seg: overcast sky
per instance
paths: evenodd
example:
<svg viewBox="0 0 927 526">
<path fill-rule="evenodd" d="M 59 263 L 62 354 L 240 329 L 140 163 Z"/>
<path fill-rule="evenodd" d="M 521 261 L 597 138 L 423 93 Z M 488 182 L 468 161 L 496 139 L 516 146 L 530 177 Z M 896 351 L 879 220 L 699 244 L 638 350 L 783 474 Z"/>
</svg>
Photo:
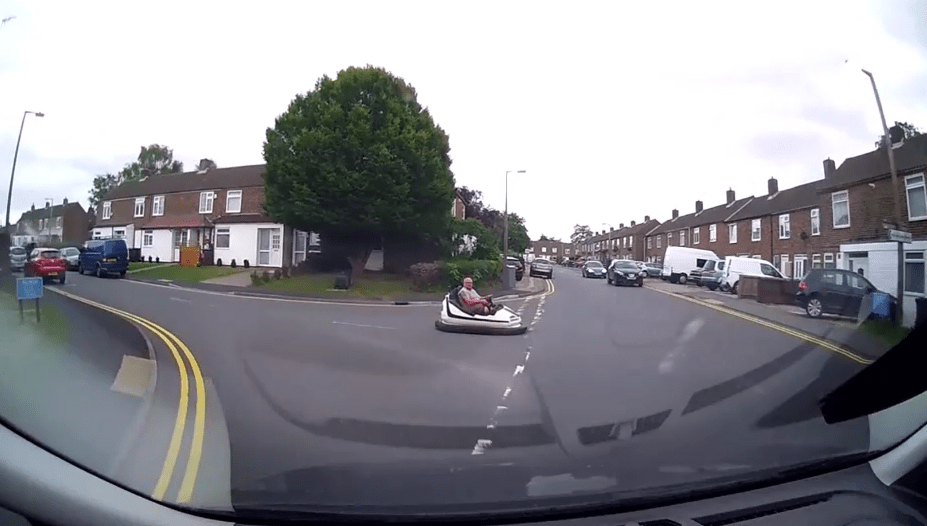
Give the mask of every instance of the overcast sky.
<svg viewBox="0 0 927 526">
<path fill-rule="evenodd" d="M 509 208 L 526 217 L 529 234 L 568 237 L 575 222 L 597 229 L 651 216 L 664 221 L 674 208 L 689 214 L 698 198 L 708 207 L 720 204 L 729 186 L 740 196 L 765 194 L 767 178 L 778 177 L 780 189 L 820 178 L 825 157 L 838 161 L 871 150 L 880 130 L 878 112 L 863 67 L 875 73 L 887 118 L 927 126 L 927 1 L 778 2 L 761 8 L 757 2 L 433 2 L 275 2 L 242 4 L 200 1 L 131 2 L 24 0 L 0 2 L 0 18 L 16 16 L 0 30 L 0 198 L 5 207 L 7 180 L 23 110 L 43 111 L 45 119 L 27 118 L 12 200 L 12 221 L 31 204 L 42 206 L 45 198 L 79 200 L 85 207 L 93 176 L 135 159 L 142 144 L 165 143 L 190 169 L 199 158 L 210 157 L 221 167 L 261 163 L 264 131 L 297 93 L 311 89 L 317 78 L 349 66 L 378 65 L 409 81 L 450 138 L 456 183 L 483 191 L 486 204 L 503 208 L 505 170 L 528 170 L 510 177 Z"/>
</svg>

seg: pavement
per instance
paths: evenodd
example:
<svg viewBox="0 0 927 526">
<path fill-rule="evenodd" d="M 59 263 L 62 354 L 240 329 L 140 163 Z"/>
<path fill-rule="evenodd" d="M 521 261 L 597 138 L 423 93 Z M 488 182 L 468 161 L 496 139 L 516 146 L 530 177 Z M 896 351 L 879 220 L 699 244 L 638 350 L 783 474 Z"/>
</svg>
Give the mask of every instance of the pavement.
<svg viewBox="0 0 927 526">
<path fill-rule="evenodd" d="M 531 329 L 524 335 L 507 337 L 447 334 L 433 328 L 438 312 L 435 304 L 336 303 L 308 298 L 246 296 L 221 287 L 196 288 L 72 274 L 58 292 L 114 310 L 170 334 L 176 354 L 166 345 L 157 345 L 157 402 L 128 457 L 144 458 L 146 450 L 162 452 L 178 436 L 175 475 L 162 499 L 184 501 L 183 481 L 192 480 L 192 503 L 215 507 L 269 498 L 324 504 L 349 503 L 374 490 L 369 498 L 383 504 L 446 502 L 450 494 L 462 499 L 498 499 L 521 493 L 570 492 L 573 484 L 611 484 L 627 490 L 691 482 L 721 474 L 732 475 L 866 449 L 870 442 L 865 418 L 828 426 L 819 415 L 816 401 L 869 364 L 870 358 L 827 342 L 834 329 L 795 330 L 792 325 L 770 321 L 759 323 L 705 299 L 662 289 L 649 280 L 643 288 L 609 286 L 604 280 L 582 279 L 578 269 L 556 268 L 554 280 L 522 280 L 518 296 L 495 295 L 520 314 Z M 133 485 L 155 484 L 162 465 L 139 461 L 132 465 Z M 388 470 L 394 484 L 362 485 L 358 466 Z M 433 477 L 401 478 L 421 466 L 438 466 Z M 461 493 L 450 493 L 437 480 L 468 481 Z M 106 464 L 109 450 L 100 443 L 97 462 Z M 42 442 L 55 435 L 49 428 L 36 434 Z M 498 476 L 483 478 L 483 470 L 497 470 Z M 88 356 L 89 361 L 114 359 Z"/>
<path fill-rule="evenodd" d="M 248 287 L 252 285 L 251 276 L 251 270 L 243 270 L 243 271 L 236 273 L 209 279 L 203 281 L 203 283 L 239 287 Z"/>
</svg>

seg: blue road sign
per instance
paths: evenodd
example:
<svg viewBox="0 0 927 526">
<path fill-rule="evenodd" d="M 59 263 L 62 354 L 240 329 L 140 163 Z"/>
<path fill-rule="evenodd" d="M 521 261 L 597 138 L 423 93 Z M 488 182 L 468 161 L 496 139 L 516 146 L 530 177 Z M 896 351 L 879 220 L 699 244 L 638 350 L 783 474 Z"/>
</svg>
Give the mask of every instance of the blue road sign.
<svg viewBox="0 0 927 526">
<path fill-rule="evenodd" d="M 37 299 L 43 297 L 43 278 L 39 277 L 34 277 L 30 278 L 17 278 L 17 299 L 22 300 Z"/>
</svg>

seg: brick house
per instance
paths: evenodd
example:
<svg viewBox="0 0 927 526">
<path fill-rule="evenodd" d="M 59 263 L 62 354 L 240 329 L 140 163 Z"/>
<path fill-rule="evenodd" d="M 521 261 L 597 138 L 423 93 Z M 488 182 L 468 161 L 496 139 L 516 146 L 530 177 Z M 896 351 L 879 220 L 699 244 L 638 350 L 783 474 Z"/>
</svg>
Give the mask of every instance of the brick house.
<svg viewBox="0 0 927 526">
<path fill-rule="evenodd" d="M 92 234 L 93 239 L 124 238 L 130 247 L 141 249 L 142 259 L 157 258 L 163 262 L 179 262 L 181 246 L 197 246 L 206 250 L 214 249 L 214 258 L 228 264 L 234 259 L 241 265 L 246 259 L 254 266 L 279 267 L 300 262 L 318 245 L 318 237 L 286 226 L 267 216 L 264 210 L 264 164 L 229 168 L 212 168 L 191 172 L 153 176 L 125 183 L 112 190 L 106 195 L 98 208 Z"/>
<path fill-rule="evenodd" d="M 567 258 L 573 258 L 574 252 L 570 243 L 557 240 L 549 240 L 538 240 L 532 241 L 530 246 L 526 255 L 536 257 L 544 257 L 556 262 L 560 262 Z"/>
<path fill-rule="evenodd" d="M 617 259 L 626 259 L 638 261 L 644 261 L 645 253 L 646 235 L 658 227 L 660 222 L 645 215 L 643 223 L 637 223 L 633 219 L 629 226 L 622 228 L 616 233 L 617 237 L 614 249 L 613 257 Z"/>
<path fill-rule="evenodd" d="M 786 276 L 800 278 L 809 268 L 823 266 L 825 252 L 829 254 L 829 262 L 833 263 L 834 252 L 822 235 L 822 229 L 817 191 L 823 179 L 780 191 L 776 178 L 769 178 L 767 195 L 756 197 L 726 220 L 728 231 L 734 222 L 738 225 L 737 243 L 730 243 L 726 255 L 734 255 L 761 258 L 772 263 Z"/>
<path fill-rule="evenodd" d="M 913 242 L 904 245 L 904 302 L 905 324 L 912 325 L 915 314 L 915 299 L 925 295 L 925 256 L 927 252 L 927 192 L 925 188 L 925 174 L 927 170 L 927 134 L 908 139 L 894 148 L 899 188 L 896 195 L 893 189 L 887 152 L 882 148 L 845 160 L 838 169 L 831 159 L 824 160 L 824 179 L 817 193 L 822 229 L 822 244 L 835 252 L 835 267 L 862 272 L 877 288 L 895 295 L 897 284 L 897 243 L 888 240 L 886 225 L 894 223 L 894 200 L 899 198 L 902 216 L 900 227 L 912 234 Z"/>
<path fill-rule="evenodd" d="M 695 201 L 695 212 L 680 217 L 677 209 L 673 209 L 671 219 L 661 224 L 646 235 L 645 257 L 650 261 L 662 261 L 667 246 L 686 246 L 714 251 L 718 256 L 736 255 L 736 246 L 739 242 L 745 230 L 741 223 L 732 221 L 729 225 L 725 222 L 753 200 L 753 196 L 737 200 L 734 191 L 729 189 L 726 193 L 726 203 L 705 210 L 701 200 Z"/>
<path fill-rule="evenodd" d="M 31 209 L 23 214 L 12 229 L 11 240 L 12 244 L 21 246 L 31 242 L 80 245 L 88 238 L 89 218 L 80 203 L 70 202 L 65 197 L 62 204 L 51 206 L 47 204 L 42 208 L 36 209 L 33 204 Z"/>
</svg>

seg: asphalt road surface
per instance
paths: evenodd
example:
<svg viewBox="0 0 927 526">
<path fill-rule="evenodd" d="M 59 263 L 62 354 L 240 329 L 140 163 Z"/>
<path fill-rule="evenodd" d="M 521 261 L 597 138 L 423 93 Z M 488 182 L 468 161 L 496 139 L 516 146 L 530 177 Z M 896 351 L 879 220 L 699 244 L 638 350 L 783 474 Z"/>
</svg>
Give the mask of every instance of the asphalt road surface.
<svg viewBox="0 0 927 526">
<path fill-rule="evenodd" d="M 568 461 L 583 463 L 605 458 L 618 462 L 628 488 L 692 480 L 705 474 L 772 467 L 867 448 L 868 430 L 864 421 L 827 426 L 816 411 L 817 400 L 863 367 L 843 357 L 793 336 L 643 287 L 613 287 L 600 280 L 581 278 L 577 269 L 557 268 L 549 292 L 507 303 L 532 326 L 526 335 L 509 337 L 446 334 L 434 329 L 439 306 L 345 305 L 306 301 L 251 298 L 115 279 L 71 275 L 63 291 L 143 317 L 176 334 L 194 354 L 207 386 L 206 433 L 196 494 L 223 477 L 233 489 L 254 488 L 277 475 L 322 466 L 367 464 L 536 465 Z M 158 391 L 174 393 L 178 381 L 163 373 L 171 358 L 159 354 Z M 171 427 L 171 411 L 164 411 L 159 425 Z M 176 404 L 176 393 L 162 398 L 164 404 Z M 182 450 L 177 463 L 183 464 L 191 453 Z"/>
</svg>

